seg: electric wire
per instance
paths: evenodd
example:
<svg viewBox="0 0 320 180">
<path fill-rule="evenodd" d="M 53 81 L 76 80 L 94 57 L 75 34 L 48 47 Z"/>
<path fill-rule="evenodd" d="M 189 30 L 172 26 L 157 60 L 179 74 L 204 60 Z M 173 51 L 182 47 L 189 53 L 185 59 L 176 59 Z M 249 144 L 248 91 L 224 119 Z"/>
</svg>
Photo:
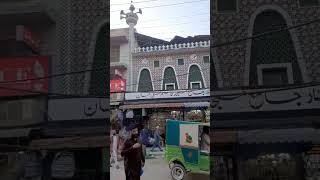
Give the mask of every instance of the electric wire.
<svg viewBox="0 0 320 180">
<path fill-rule="evenodd" d="M 210 97 L 216 98 L 220 98 L 223 96 L 238 96 L 249 95 L 265 93 L 272 92 L 277 92 L 281 91 L 288 90 L 303 88 L 318 86 L 320 85 L 320 82 L 312 82 L 310 83 L 304 83 L 297 85 L 280 88 L 273 88 L 261 90 L 257 89 L 253 89 L 256 91 L 252 91 L 252 89 L 246 90 L 239 90 L 242 92 L 236 93 L 221 93 L 217 94 L 218 90 L 212 91 L 211 90 Z M 54 93 L 46 92 L 31 90 L 17 88 L 13 88 L 0 86 L 0 89 L 12 90 L 13 91 L 25 92 L 42 95 L 49 95 L 60 96 L 77 98 L 82 97 L 86 97 L 105 98 L 110 98 L 110 96 L 84 95 L 76 95 L 68 94 Z M 176 91 L 180 91 L 184 93 L 183 91 L 193 92 L 194 91 L 205 90 L 203 89 L 179 89 Z M 165 91 L 163 90 L 158 90 L 154 91 L 136 92 L 134 93 L 151 93 L 149 92 L 155 93 Z M 120 92 L 123 93 L 131 93 L 128 91 L 124 91 L 126 92 Z M 115 92 L 113 93 L 117 93 L 119 92 Z"/>
<path fill-rule="evenodd" d="M 143 1 L 138 1 L 130 3 L 124 3 L 114 4 L 110 4 L 110 6 L 117 6 L 121 5 L 134 4 L 143 3 L 150 2 L 159 1 L 157 0 L 147 0 Z"/>
<path fill-rule="evenodd" d="M 305 26 L 316 23 L 320 22 L 320 19 L 316 19 L 314 20 L 293 26 L 276 30 L 266 32 L 249 37 L 240 39 L 233 41 L 228 42 L 214 45 L 211 46 L 211 48 L 214 48 L 228 45 L 240 42 L 265 36 L 270 34 L 277 33 L 281 33 L 282 31 L 289 30 Z M 23 82 L 25 81 L 36 80 L 45 79 L 49 78 L 62 76 L 67 75 L 77 74 L 82 73 L 96 71 L 101 70 L 105 70 L 105 68 L 100 68 L 102 69 L 93 69 L 80 71 L 74 72 L 65 73 L 52 75 L 44 77 L 38 78 L 25 79 L 21 80 L 9 81 L 0 82 L 0 84 L 7 83 Z M 187 75 L 190 73 L 186 73 L 178 75 L 175 77 Z M 151 81 L 153 82 L 161 81 L 165 80 L 163 78 L 162 79 Z M 134 84 L 126 85 L 129 86 L 138 85 L 135 82 Z"/>
<path fill-rule="evenodd" d="M 194 3 L 199 2 L 203 2 L 205 1 L 210 2 L 207 0 L 200 0 L 196 1 L 189 1 L 177 3 L 169 4 L 165 4 L 161 5 L 153 6 L 140 7 L 140 9 L 147 9 L 154 8 L 163 7 L 167 7 L 179 5 Z M 117 10 L 109 11 L 112 13 L 116 12 L 120 12 L 122 10 L 120 9 L 121 10 Z M 130 9 L 125 9 L 128 10 Z"/>
<path fill-rule="evenodd" d="M 195 14 L 194 14 L 186 16 L 182 16 L 170 17 L 170 20 L 174 20 L 179 19 L 180 21 L 180 18 L 189 17 L 193 17 L 203 15 L 210 15 L 207 13 L 197 13 Z M 155 19 L 148 19 L 142 21 L 144 22 L 152 22 L 160 20 L 163 20 L 163 18 L 159 18 Z M 122 23 L 117 23 L 119 24 L 113 24 L 114 26 L 117 25 L 122 25 Z"/>
</svg>

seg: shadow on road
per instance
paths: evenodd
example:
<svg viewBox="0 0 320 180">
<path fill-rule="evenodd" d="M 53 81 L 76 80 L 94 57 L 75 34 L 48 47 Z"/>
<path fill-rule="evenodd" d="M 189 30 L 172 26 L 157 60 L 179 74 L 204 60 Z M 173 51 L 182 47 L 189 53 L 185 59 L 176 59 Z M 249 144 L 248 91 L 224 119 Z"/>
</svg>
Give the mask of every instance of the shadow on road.
<svg viewBox="0 0 320 180">
<path fill-rule="evenodd" d="M 210 180 L 210 176 L 209 175 L 199 174 L 188 174 L 186 178 L 184 179 L 187 180 L 197 180 L 195 179 L 202 180 Z"/>
</svg>

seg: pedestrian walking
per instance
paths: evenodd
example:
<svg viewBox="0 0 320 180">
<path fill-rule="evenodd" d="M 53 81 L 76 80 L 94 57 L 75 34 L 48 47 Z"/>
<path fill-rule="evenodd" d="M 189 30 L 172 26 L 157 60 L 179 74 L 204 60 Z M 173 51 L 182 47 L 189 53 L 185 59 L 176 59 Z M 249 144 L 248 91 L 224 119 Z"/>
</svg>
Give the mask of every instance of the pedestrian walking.
<svg viewBox="0 0 320 180">
<path fill-rule="evenodd" d="M 204 126 L 206 127 L 203 127 L 203 132 L 201 136 L 201 148 L 200 146 L 201 150 L 202 150 L 210 152 L 210 134 L 209 136 L 210 131 L 208 126 Z"/>
<path fill-rule="evenodd" d="M 142 130 L 141 130 L 140 134 L 141 144 L 142 142 L 143 151 L 145 158 L 147 155 L 146 148 L 148 144 L 148 134 L 147 129 L 143 126 L 145 125 L 141 125 Z"/>
<path fill-rule="evenodd" d="M 115 167 L 118 169 L 119 169 L 118 156 L 118 146 L 119 138 L 118 134 L 116 130 L 112 130 L 112 149 L 111 162 L 114 162 Z"/>
<path fill-rule="evenodd" d="M 125 142 L 129 137 L 129 133 L 127 129 L 129 129 L 125 127 L 127 126 L 124 126 L 121 131 L 121 136 Z"/>
<path fill-rule="evenodd" d="M 142 145 L 138 142 L 139 140 L 139 134 L 138 130 L 137 125 L 131 125 L 127 128 L 130 132 L 130 138 L 125 141 L 124 146 L 121 153 L 121 156 L 124 157 L 124 164 L 125 170 L 126 180 L 140 180 L 141 171 L 143 166 L 145 162 L 145 158 L 143 154 Z"/>
<path fill-rule="evenodd" d="M 163 151 L 160 144 L 161 139 L 159 126 L 157 126 L 155 131 L 154 134 L 154 143 L 151 151 L 154 151 L 154 148 L 158 147 L 160 150 L 161 151 Z"/>
</svg>

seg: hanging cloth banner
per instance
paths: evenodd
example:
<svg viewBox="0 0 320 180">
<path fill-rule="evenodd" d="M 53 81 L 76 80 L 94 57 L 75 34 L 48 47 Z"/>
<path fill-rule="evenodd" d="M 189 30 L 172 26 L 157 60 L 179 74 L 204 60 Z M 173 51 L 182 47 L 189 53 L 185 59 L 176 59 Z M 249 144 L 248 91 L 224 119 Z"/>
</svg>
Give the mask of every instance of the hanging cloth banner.
<svg viewBox="0 0 320 180">
<path fill-rule="evenodd" d="M 121 123 L 123 121 L 124 117 L 123 116 L 123 112 L 121 110 L 117 110 L 117 117 L 120 121 Z"/>
<path fill-rule="evenodd" d="M 132 119 L 134 116 L 133 110 L 128 110 L 126 113 L 126 118 L 128 118 Z"/>
</svg>

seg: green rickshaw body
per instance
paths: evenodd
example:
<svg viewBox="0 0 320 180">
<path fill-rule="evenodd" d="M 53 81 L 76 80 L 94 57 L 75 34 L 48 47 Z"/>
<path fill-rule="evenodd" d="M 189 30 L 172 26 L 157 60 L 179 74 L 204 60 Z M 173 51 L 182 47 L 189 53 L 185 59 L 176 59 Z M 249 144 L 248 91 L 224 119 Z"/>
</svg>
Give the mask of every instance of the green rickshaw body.
<svg viewBox="0 0 320 180">
<path fill-rule="evenodd" d="M 209 123 L 190 122 L 182 121 L 170 120 L 166 120 L 166 143 L 165 154 L 166 160 L 169 165 L 178 164 L 182 165 L 187 172 L 197 173 L 201 173 L 210 174 L 210 162 L 209 151 L 205 152 L 201 151 L 200 147 L 199 136 L 200 135 L 199 131 L 200 127 L 206 126 L 210 127 Z"/>
</svg>

